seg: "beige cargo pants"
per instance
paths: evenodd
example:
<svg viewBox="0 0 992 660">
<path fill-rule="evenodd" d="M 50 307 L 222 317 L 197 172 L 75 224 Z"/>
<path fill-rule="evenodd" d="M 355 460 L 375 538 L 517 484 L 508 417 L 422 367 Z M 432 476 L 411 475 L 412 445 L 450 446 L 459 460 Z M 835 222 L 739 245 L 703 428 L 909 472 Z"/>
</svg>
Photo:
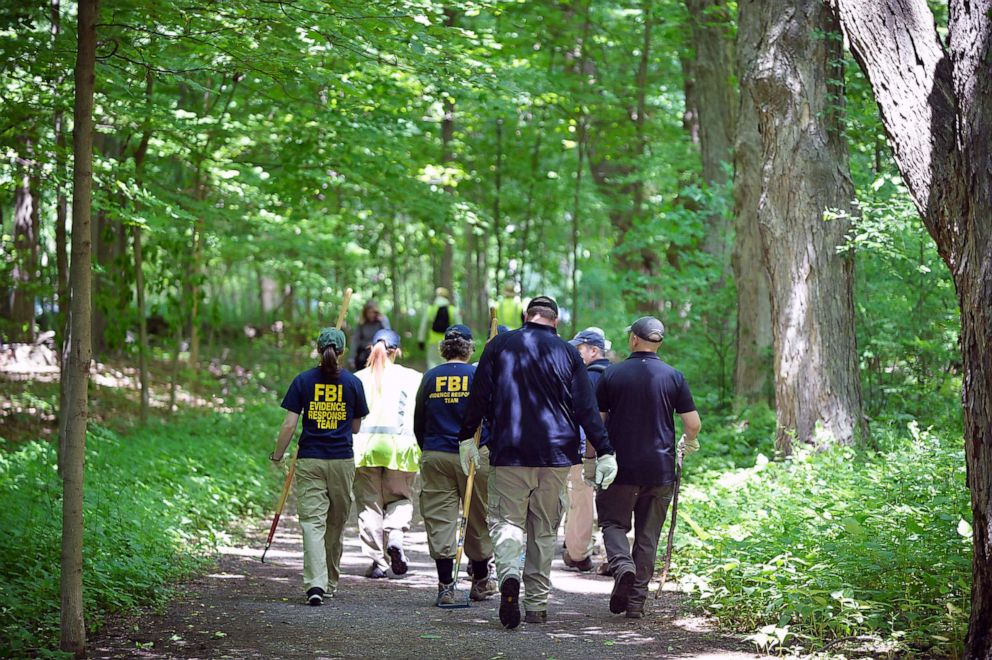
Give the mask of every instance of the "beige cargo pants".
<svg viewBox="0 0 992 660">
<path fill-rule="evenodd" d="M 413 516 L 413 486 L 416 474 L 382 467 L 362 467 L 355 470 L 354 491 L 358 512 L 359 538 L 364 554 L 384 571 L 390 566 L 385 547 L 392 545 L 403 548 L 404 534 L 409 530 Z"/>
<path fill-rule="evenodd" d="M 520 579 L 519 558 L 524 548 L 524 536 L 526 532 L 526 553 L 522 581 L 525 593 L 523 600 L 526 611 L 546 611 L 551 586 L 550 571 L 555 552 L 557 532 L 566 504 L 566 482 L 570 467 L 514 467 L 492 466 L 489 478 L 489 528 L 494 547 L 495 562 L 500 585 L 510 576 Z"/>
<path fill-rule="evenodd" d="M 341 556 L 343 548 L 342 539 L 353 501 L 352 490 L 355 468 L 354 459 L 341 459 L 331 460 L 302 458 L 297 460 L 295 479 L 295 490 L 299 520 L 302 530 L 304 546 L 304 581 L 305 591 L 317 586 L 327 593 L 333 593 L 338 583 Z"/>
<path fill-rule="evenodd" d="M 566 551 L 570 559 L 576 562 L 580 562 L 590 556 L 594 549 L 594 528 L 593 524 L 595 515 L 594 504 L 595 494 L 594 489 L 583 481 L 583 466 L 579 464 L 572 467 L 569 472 L 568 481 L 569 503 L 565 526 L 565 539 Z"/>
<path fill-rule="evenodd" d="M 456 536 L 467 483 L 467 477 L 461 467 L 458 453 L 435 451 L 425 451 L 422 458 L 421 473 L 420 511 L 425 521 L 430 555 L 433 559 L 451 558 L 455 557 L 457 546 Z M 468 560 L 483 561 L 492 556 L 493 550 L 487 523 L 488 478 L 489 474 L 488 448 L 480 447 L 481 463 L 474 480 L 472 499 L 463 548 Z"/>
</svg>

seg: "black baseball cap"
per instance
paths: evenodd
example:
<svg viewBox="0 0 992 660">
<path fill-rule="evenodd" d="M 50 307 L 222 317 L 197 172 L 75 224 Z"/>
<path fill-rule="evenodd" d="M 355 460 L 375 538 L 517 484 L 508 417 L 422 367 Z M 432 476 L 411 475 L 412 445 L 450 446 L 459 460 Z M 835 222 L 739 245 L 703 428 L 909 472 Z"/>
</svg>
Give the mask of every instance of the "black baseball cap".
<svg viewBox="0 0 992 660">
<path fill-rule="evenodd" d="M 387 328 L 379 329 L 373 336 L 372 341 L 373 346 L 380 341 L 384 342 L 387 349 L 400 348 L 400 336 L 394 331 Z"/>
<path fill-rule="evenodd" d="M 460 324 L 450 325 L 445 331 L 444 338 L 445 339 L 461 338 L 472 342 L 473 337 L 471 331 L 467 326 Z"/>
<path fill-rule="evenodd" d="M 568 342 L 574 346 L 585 344 L 596 347 L 605 352 L 605 336 L 593 330 L 587 329 L 577 333 L 573 339 Z"/>
<path fill-rule="evenodd" d="M 661 321 L 654 317 L 646 316 L 638 319 L 631 325 L 626 328 L 625 331 L 647 341 L 655 343 L 660 343 L 664 338 L 665 329 Z"/>
<path fill-rule="evenodd" d="M 551 309 L 557 317 L 559 310 L 558 305 L 554 299 L 548 296 L 541 295 L 531 299 L 527 306 L 527 312 L 529 312 L 533 309 L 539 307 Z"/>
</svg>

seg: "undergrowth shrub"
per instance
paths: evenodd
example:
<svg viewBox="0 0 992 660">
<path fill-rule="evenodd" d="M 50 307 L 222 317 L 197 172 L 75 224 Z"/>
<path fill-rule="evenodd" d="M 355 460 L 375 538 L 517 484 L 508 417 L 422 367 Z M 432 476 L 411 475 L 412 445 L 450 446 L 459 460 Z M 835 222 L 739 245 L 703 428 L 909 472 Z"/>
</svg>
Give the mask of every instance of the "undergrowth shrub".
<svg viewBox="0 0 992 660">
<path fill-rule="evenodd" d="M 91 427 L 87 435 L 84 508 L 84 599 L 88 627 L 96 629 L 106 613 L 159 603 L 166 592 L 162 587 L 189 574 L 218 543 L 228 538 L 230 520 L 261 515 L 276 485 L 266 478 L 266 458 L 278 422 L 272 408 L 206 416 L 200 411 L 167 423 L 156 423 L 124 437 L 99 427 Z M 7 537 L 0 547 L 0 655 L 38 654 L 56 645 L 60 608 L 59 579 L 61 525 L 61 483 L 56 471 L 56 448 L 49 443 L 36 440 L 10 453 L 0 452 L 0 527 Z"/>
<path fill-rule="evenodd" d="M 711 443 L 704 439 L 702 456 L 688 458 L 681 499 L 677 568 L 696 605 L 717 618 L 726 627 L 753 633 L 752 638 L 763 650 L 789 644 L 811 651 L 846 638 L 865 638 L 878 648 L 937 656 L 960 656 L 968 621 L 971 572 L 971 516 L 962 443 L 954 432 L 941 437 L 912 423 L 902 429 L 874 428 L 879 450 L 861 451 L 844 446 L 818 453 L 801 449 L 788 461 L 770 461 L 771 439 L 750 467 L 739 467 L 741 448 L 733 452 L 719 430 Z"/>
</svg>

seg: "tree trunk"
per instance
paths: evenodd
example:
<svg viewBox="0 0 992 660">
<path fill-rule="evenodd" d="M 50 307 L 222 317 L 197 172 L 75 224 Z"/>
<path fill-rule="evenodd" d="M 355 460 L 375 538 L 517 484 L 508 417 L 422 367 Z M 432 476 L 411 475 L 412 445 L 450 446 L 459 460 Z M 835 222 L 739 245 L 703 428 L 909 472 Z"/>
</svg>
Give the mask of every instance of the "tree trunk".
<svg viewBox="0 0 992 660">
<path fill-rule="evenodd" d="M 830 210 L 849 211 L 854 196 L 839 105 L 842 101 L 841 41 L 836 21 L 821 0 L 767 0 L 760 5 L 760 50 L 741 80 L 742 92 L 755 104 L 762 141 L 761 194 L 758 210 L 762 247 L 768 267 L 771 290 L 776 385 L 777 447 L 782 454 L 789 454 L 793 437 L 803 443 L 830 441 L 849 444 L 868 435 L 863 413 L 854 328 L 853 289 L 853 260 L 849 254 L 837 254 L 851 223 L 845 215 L 828 220 Z M 815 431 L 821 424 L 827 435 Z M 755 5 L 741 11 L 757 11 Z"/>
<path fill-rule="evenodd" d="M 140 395 L 140 420 L 143 425 L 147 422 L 149 409 L 149 378 L 147 361 L 148 345 L 148 337 L 143 270 L 143 254 L 141 232 L 141 226 L 133 223 L 131 230 L 133 249 L 136 302 L 139 326 L 139 373 Z M 143 184 L 144 165 L 151 134 L 150 118 L 153 86 L 153 77 L 150 68 L 146 73 L 146 87 L 145 92 L 146 110 L 149 114 L 145 117 L 143 134 L 134 155 L 136 187 L 140 189 Z"/>
<path fill-rule="evenodd" d="M 448 289 L 454 302 L 455 294 L 453 272 L 454 250 L 454 222 L 449 208 L 448 216 L 441 229 L 440 234 L 444 243 L 441 258 L 439 280 L 435 283 Z M 455 117 L 454 100 L 448 95 L 443 93 L 443 115 L 441 125 L 441 138 L 442 142 L 441 157 L 441 163 L 444 167 L 453 161 L 452 143 L 454 136 Z M 443 24 L 447 27 L 453 27 L 456 23 L 456 10 L 447 6 L 444 10 L 445 19 Z M 445 192 L 452 198 L 455 190 L 450 186 L 445 186 Z"/>
<path fill-rule="evenodd" d="M 31 341 L 34 336 L 34 304 L 36 268 L 34 255 L 36 255 L 38 238 L 35 227 L 35 207 L 38 202 L 31 185 L 32 179 L 30 170 L 33 166 L 29 161 L 30 146 L 21 159 L 24 170 L 19 173 L 19 184 L 15 191 L 15 203 L 13 233 L 14 259 L 11 275 L 12 286 L 10 308 L 13 327 L 12 338 L 16 341 Z"/>
<path fill-rule="evenodd" d="M 59 417 L 64 420 L 64 436 L 60 438 L 63 486 L 62 508 L 60 649 L 80 657 L 85 653 L 82 565 L 83 525 L 83 486 L 88 399 L 89 366 L 91 361 L 90 288 L 90 219 L 92 196 L 93 101 L 95 80 L 96 25 L 98 20 L 96 0 L 81 0 L 78 4 L 77 58 L 75 68 L 73 199 L 72 210 L 73 221 L 70 284 L 72 289 L 67 353 L 62 359 L 67 363 L 66 378 L 61 385 L 67 392 L 62 398 L 67 407 Z"/>
<path fill-rule="evenodd" d="M 936 30 L 934 18 L 925 0 L 834 0 L 852 51 L 872 86 L 898 167 L 928 230 L 956 283 L 962 323 L 960 342 L 964 372 L 962 395 L 965 427 L 965 456 L 972 504 L 973 554 L 972 606 L 965 648 L 966 658 L 992 660 L 992 229 L 992 182 L 988 174 L 992 153 L 992 81 L 988 68 L 988 53 L 992 43 L 992 0 L 950 0 L 946 50 Z"/>
<path fill-rule="evenodd" d="M 497 250 L 493 287 L 497 296 L 501 293 L 501 270 L 503 266 L 503 242 L 501 218 L 502 167 L 503 161 L 503 147 L 502 130 L 503 122 L 502 118 L 497 118 L 495 122 L 496 151 L 493 210 L 493 234 L 495 238 Z"/>
<path fill-rule="evenodd" d="M 722 187 L 728 182 L 727 166 L 730 162 L 733 142 L 736 101 L 733 85 L 734 68 L 733 45 L 731 34 L 732 22 L 725 0 L 686 0 L 690 21 L 694 59 L 692 64 L 694 105 L 697 113 L 698 138 L 704 182 L 710 187 Z M 708 218 L 704 250 L 715 257 L 725 274 L 730 264 L 730 220 L 722 214 L 716 212 Z"/>
<path fill-rule="evenodd" d="M 772 371 L 772 347 L 771 306 L 767 268 L 762 251 L 758 220 L 758 208 L 761 191 L 761 167 L 762 147 L 756 109 L 748 95 L 741 95 L 737 114 L 734 153 L 734 202 L 735 236 L 732 264 L 737 293 L 736 356 L 734 372 L 734 392 L 736 405 L 746 405 L 772 399 L 768 379 Z M 736 60 L 739 80 L 743 80 L 745 72 L 754 66 L 760 41 L 760 24 L 754 3 L 742 2 L 739 6 Z"/>
</svg>

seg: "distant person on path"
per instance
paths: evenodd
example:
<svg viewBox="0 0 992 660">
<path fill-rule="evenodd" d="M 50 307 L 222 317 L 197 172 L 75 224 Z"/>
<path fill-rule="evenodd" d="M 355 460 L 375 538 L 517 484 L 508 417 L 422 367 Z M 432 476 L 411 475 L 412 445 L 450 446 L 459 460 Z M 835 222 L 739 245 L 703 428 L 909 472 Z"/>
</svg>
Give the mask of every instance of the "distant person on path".
<svg viewBox="0 0 992 660">
<path fill-rule="evenodd" d="M 368 357 L 371 350 L 372 339 L 379 330 L 391 328 L 389 320 L 380 310 L 378 304 L 375 300 L 368 300 L 363 307 L 359 320 L 352 337 L 351 343 L 353 354 L 353 370 L 358 371 L 365 368 Z"/>
<path fill-rule="evenodd" d="M 664 337 L 664 326 L 657 318 L 643 316 L 627 328 L 630 354 L 625 361 L 607 368 L 600 379 L 596 392 L 599 408 L 605 417 L 610 441 L 616 450 L 619 471 L 612 488 L 598 491 L 596 503 L 607 556 L 614 580 L 609 606 L 612 613 L 626 613 L 627 618 L 641 618 L 655 564 L 659 539 L 674 492 L 676 450 L 674 414 L 679 414 L 686 437 L 684 451 L 690 453 L 699 449 L 697 438 L 701 422 L 684 376 L 659 358 L 657 354 Z M 633 517 L 634 532 L 633 550 L 627 540 Z"/>
<path fill-rule="evenodd" d="M 523 321 L 523 309 L 520 298 L 517 294 L 513 281 L 507 281 L 503 288 L 503 296 L 496 302 L 496 315 L 508 328 L 519 328 Z"/>
<path fill-rule="evenodd" d="M 270 459 L 277 463 L 281 461 L 295 431 L 299 417 L 303 415 L 295 475 L 295 492 L 304 546 L 304 584 L 308 603 L 313 606 L 321 605 L 325 597 L 333 596 L 338 584 L 343 534 L 353 501 L 352 487 L 355 471 L 352 434 L 359 431 L 362 420 L 369 412 L 362 383 L 354 375 L 338 367 L 338 359 L 345 349 L 345 335 L 337 328 L 324 328 L 317 338 L 320 366 L 303 372 L 295 377 L 281 404 L 287 413 Z"/>
<path fill-rule="evenodd" d="M 569 505 L 565 525 L 565 549 L 563 553 L 563 561 L 566 566 L 582 572 L 591 572 L 595 568 L 591 556 L 594 549 L 594 503 L 595 493 L 593 487 L 584 480 L 583 465 L 573 465 L 568 476 Z M 577 333 L 569 343 L 576 347 L 586 367 L 594 390 L 601 375 L 611 363 L 605 358 L 606 338 L 599 328 L 590 327 Z M 583 442 L 584 447 L 583 460 L 593 471 L 590 481 L 594 479 L 594 465 L 595 453 L 588 443 Z"/>
<path fill-rule="evenodd" d="M 430 555 L 435 561 L 439 584 L 436 606 L 455 605 L 455 566 L 458 521 L 465 495 L 467 478 L 460 465 L 458 435 L 467 407 L 470 388 L 477 367 L 466 363 L 476 349 L 470 329 L 463 325 L 453 325 L 447 329 L 440 344 L 440 353 L 447 362 L 430 370 L 425 374 L 417 395 L 414 431 L 422 451 L 420 509 L 426 528 Z M 492 544 L 486 522 L 489 471 L 488 448 L 483 444 L 480 448 L 481 461 L 475 476 L 469 517 L 463 547 L 471 565 L 473 578 L 470 599 L 478 601 L 486 600 L 497 593 L 496 582 L 489 576 L 489 562 L 493 554 Z"/>
<path fill-rule="evenodd" d="M 413 431 L 416 395 L 421 379 L 420 372 L 394 363 L 401 355 L 400 338 L 396 332 L 384 328 L 374 335 L 367 367 L 355 374 L 364 386 L 370 411 L 361 432 L 355 435 L 356 473 L 354 483 L 354 492 L 357 504 L 360 541 L 364 552 L 373 562 L 364 575 L 370 578 L 386 578 L 390 567 L 395 576 L 404 575 L 408 569 L 403 548 L 405 534 L 409 529 L 413 515 L 413 485 L 420 459 L 420 451 Z"/>
<path fill-rule="evenodd" d="M 450 302 L 450 293 L 446 287 L 437 287 L 434 300 L 426 309 L 421 319 L 418 334 L 418 345 L 421 350 L 425 350 L 426 356 L 427 368 L 430 369 L 442 363 L 442 359 L 439 351 L 439 343 L 443 338 L 445 330 L 450 326 L 461 322 L 459 309 Z"/>
<path fill-rule="evenodd" d="M 528 623 L 546 623 L 551 569 L 557 533 L 565 505 L 565 484 L 571 466 L 580 464 L 580 426 L 598 453 L 597 481 L 605 490 L 616 476 L 616 462 L 601 419 L 596 408 L 592 386 L 579 352 L 557 335 L 558 307 L 553 299 L 540 295 L 529 302 L 523 328 L 498 335 L 486 346 L 473 382 L 466 415 L 459 434 L 463 469 L 471 462 L 482 464 L 472 436 L 484 418 L 491 420 L 488 524 L 493 541 L 501 597 L 499 617 L 505 628 L 514 628 L 520 623 L 519 596 L 521 579 L 519 560 L 526 536 L 526 557 L 523 571 L 525 619 Z"/>
</svg>

